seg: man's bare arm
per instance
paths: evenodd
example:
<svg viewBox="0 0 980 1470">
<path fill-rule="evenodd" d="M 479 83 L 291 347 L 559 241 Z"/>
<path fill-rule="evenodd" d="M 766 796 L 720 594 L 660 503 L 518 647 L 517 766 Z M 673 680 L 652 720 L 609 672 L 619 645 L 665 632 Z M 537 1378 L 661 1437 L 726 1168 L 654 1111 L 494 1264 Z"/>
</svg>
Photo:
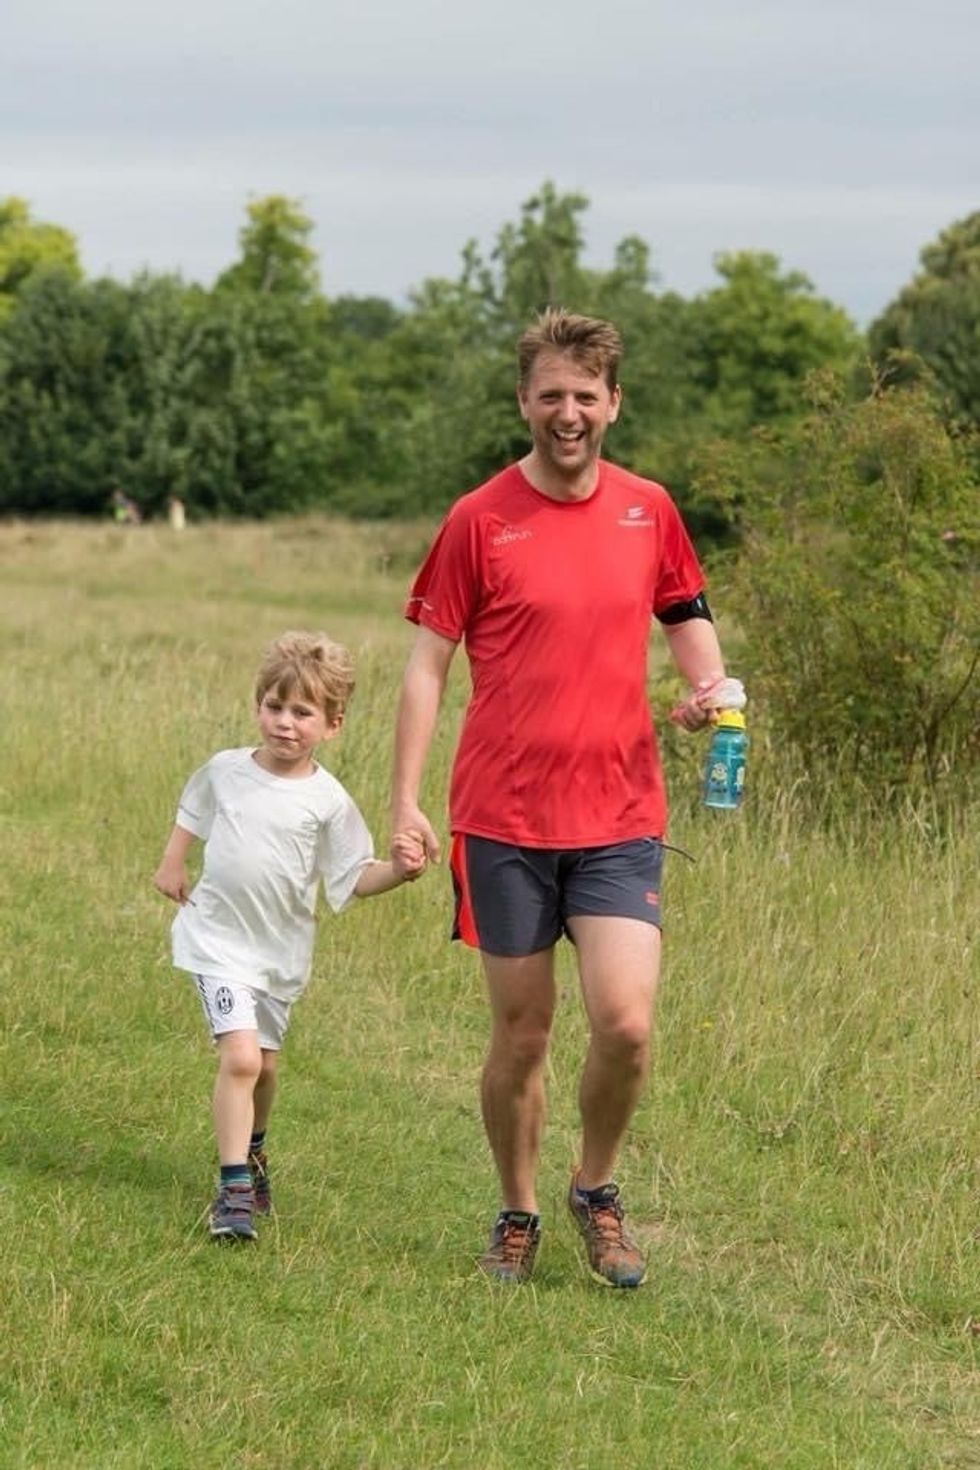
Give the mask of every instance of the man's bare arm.
<svg viewBox="0 0 980 1470">
<path fill-rule="evenodd" d="M 439 863 L 441 855 L 439 840 L 431 824 L 418 805 L 419 790 L 450 666 L 458 644 L 426 628 L 420 627 L 404 673 L 396 717 L 391 796 L 391 828 L 393 832 L 414 830 L 421 834 L 427 858 Z"/>
<path fill-rule="evenodd" d="M 672 660 L 693 691 L 692 696 L 671 712 L 671 718 L 691 732 L 701 728 L 710 720 L 710 704 L 701 702 L 701 695 L 725 675 L 724 661 L 714 624 L 707 619 L 698 617 L 679 623 L 663 626 Z"/>
</svg>

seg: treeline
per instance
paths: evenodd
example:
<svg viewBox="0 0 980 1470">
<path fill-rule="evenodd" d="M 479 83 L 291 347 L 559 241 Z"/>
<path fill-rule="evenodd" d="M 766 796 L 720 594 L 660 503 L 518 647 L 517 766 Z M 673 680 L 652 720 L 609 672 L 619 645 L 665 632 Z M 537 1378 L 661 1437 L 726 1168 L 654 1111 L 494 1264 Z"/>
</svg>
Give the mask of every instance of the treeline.
<svg viewBox="0 0 980 1470">
<path fill-rule="evenodd" d="M 692 299 L 657 289 L 646 244 L 634 236 L 621 241 L 607 270 L 582 265 L 584 197 L 545 185 L 499 233 L 488 258 L 466 245 L 457 278 L 425 280 L 402 308 L 380 297 L 324 296 L 310 239 L 313 223 L 294 202 L 274 195 L 249 204 L 238 257 L 208 290 L 171 275 L 143 274 L 127 283 L 82 278 L 73 237 L 58 227 L 33 221 L 23 200 L 0 201 L 0 513 L 101 515 L 118 488 L 152 517 L 177 495 L 191 516 L 261 516 L 312 507 L 369 517 L 434 513 L 525 446 L 513 402 L 514 338 L 540 306 L 553 301 L 616 320 L 625 338 L 625 409 L 609 448 L 620 461 L 669 484 L 701 534 L 722 536 L 732 527 L 729 509 L 698 487 L 699 466 L 709 445 L 743 439 L 755 427 L 788 425 L 802 409 L 804 384 L 816 369 L 839 373 L 852 395 L 867 389 L 869 352 L 880 363 L 889 348 L 919 351 L 957 415 L 977 416 L 977 271 L 961 280 L 957 253 L 980 251 L 980 215 L 955 227 L 923 258 L 927 281 L 912 284 L 865 340 L 840 308 L 816 295 L 806 278 L 765 253 L 719 255 L 717 285 Z M 915 370 L 906 358 L 893 370 L 906 377 Z"/>
<path fill-rule="evenodd" d="M 980 679 L 980 496 L 976 431 L 980 417 L 980 212 L 952 225 L 921 253 L 921 270 L 864 336 L 841 310 L 768 253 L 720 255 L 715 286 L 691 299 L 658 288 L 644 241 L 626 237 L 603 271 L 582 264 L 585 198 L 545 185 L 499 233 L 488 257 L 466 245 L 456 279 L 427 279 L 402 308 L 380 297 L 324 296 L 310 239 L 313 224 L 293 201 L 274 195 L 249 204 L 236 259 L 210 289 L 147 273 L 127 283 L 83 278 L 70 234 L 33 220 L 22 200 L 0 202 L 0 515 L 104 515 L 115 492 L 154 518 L 177 496 L 191 517 L 262 516 L 312 508 L 362 517 L 432 516 L 527 446 L 513 400 L 515 337 L 547 302 L 613 319 L 625 337 L 624 409 L 608 444 L 618 461 L 669 485 L 712 565 L 712 583 L 740 630 L 736 664 L 752 685 L 757 732 L 779 748 L 782 779 L 799 779 L 816 799 L 836 788 L 887 805 L 923 792 L 954 810 L 980 783 L 976 694 Z"/>
</svg>

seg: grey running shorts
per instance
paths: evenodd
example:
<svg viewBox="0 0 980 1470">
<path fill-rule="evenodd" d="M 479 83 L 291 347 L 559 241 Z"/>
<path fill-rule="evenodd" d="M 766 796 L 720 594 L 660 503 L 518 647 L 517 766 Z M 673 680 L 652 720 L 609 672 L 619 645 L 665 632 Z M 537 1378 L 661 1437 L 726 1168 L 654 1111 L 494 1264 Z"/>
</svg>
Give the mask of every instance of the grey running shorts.
<svg viewBox="0 0 980 1470">
<path fill-rule="evenodd" d="M 468 834 L 454 834 L 450 862 L 455 894 L 455 917 L 452 937 L 492 955 L 523 956 L 552 947 L 567 929 L 567 920 L 576 916 L 608 916 L 633 918 L 661 927 L 660 892 L 664 848 L 660 839 L 645 837 L 606 846 L 559 850 L 522 847 Z"/>
</svg>

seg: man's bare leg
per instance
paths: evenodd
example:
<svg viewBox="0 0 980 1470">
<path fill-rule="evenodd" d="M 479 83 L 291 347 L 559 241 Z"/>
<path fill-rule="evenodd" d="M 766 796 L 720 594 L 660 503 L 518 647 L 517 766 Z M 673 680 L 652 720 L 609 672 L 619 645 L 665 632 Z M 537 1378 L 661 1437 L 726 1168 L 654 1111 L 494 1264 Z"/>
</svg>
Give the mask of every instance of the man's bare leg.
<svg viewBox="0 0 980 1470">
<path fill-rule="evenodd" d="M 660 933 L 656 927 L 635 919 L 580 915 L 568 920 L 576 945 L 583 998 L 591 1034 L 579 1090 L 583 1134 L 578 1186 L 583 1189 L 598 1188 L 612 1179 L 618 1152 L 648 1075 L 653 1004 L 659 971 Z"/>
<path fill-rule="evenodd" d="M 547 949 L 525 957 L 513 958 L 482 954 L 492 1016 L 491 1039 L 482 1074 L 481 1099 L 484 1125 L 498 1171 L 503 1209 L 537 1213 L 536 1175 L 545 1110 L 544 1067 L 555 1004 L 553 950 Z"/>
</svg>

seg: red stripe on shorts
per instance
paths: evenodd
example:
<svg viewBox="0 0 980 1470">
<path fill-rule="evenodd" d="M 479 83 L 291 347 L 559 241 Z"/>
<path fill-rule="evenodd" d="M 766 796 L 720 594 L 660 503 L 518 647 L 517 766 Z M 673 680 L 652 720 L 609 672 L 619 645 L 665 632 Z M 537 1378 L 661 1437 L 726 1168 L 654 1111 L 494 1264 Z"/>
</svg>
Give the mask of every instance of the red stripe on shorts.
<svg viewBox="0 0 980 1470">
<path fill-rule="evenodd" d="M 458 833 L 453 835 L 450 857 L 450 865 L 455 893 L 455 912 L 454 935 L 473 948 L 481 948 L 472 907 L 466 860 L 465 834 Z"/>
</svg>

